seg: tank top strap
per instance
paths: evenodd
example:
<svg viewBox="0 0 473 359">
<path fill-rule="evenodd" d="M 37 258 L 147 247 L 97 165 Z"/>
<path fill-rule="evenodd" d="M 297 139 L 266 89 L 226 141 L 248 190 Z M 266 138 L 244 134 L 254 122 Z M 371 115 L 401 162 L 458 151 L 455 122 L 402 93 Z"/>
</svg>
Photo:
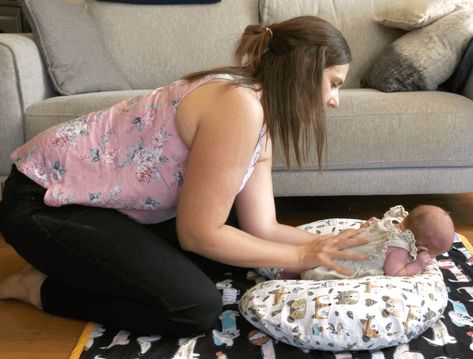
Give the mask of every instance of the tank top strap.
<svg viewBox="0 0 473 359">
<path fill-rule="evenodd" d="M 182 86 L 183 91 L 180 94 L 178 100 L 179 102 L 189 93 L 196 88 L 207 83 L 213 81 L 218 80 L 235 81 L 235 76 L 228 74 L 223 73 L 221 74 L 213 74 L 207 75 L 201 78 L 191 82 L 188 82 L 188 86 Z M 241 86 L 247 89 L 256 97 L 260 100 L 261 96 L 259 91 L 250 86 Z M 184 80 L 178 80 L 171 85 L 171 87 L 181 84 Z"/>
</svg>

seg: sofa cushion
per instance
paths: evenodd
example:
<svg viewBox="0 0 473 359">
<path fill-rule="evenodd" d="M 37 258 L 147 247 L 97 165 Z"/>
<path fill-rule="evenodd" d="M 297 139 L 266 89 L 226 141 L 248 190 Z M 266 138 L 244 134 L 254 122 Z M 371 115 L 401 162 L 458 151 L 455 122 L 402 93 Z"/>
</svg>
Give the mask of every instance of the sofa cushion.
<svg viewBox="0 0 473 359">
<path fill-rule="evenodd" d="M 52 97 L 29 106 L 26 111 L 25 120 L 25 135 L 27 141 L 38 133 L 58 124 L 98 110 L 104 109 L 117 103 L 122 100 L 140 95 L 152 90 L 131 90 L 127 91 L 116 91 L 74 95 L 65 97 L 63 96 Z"/>
<path fill-rule="evenodd" d="M 373 60 L 393 41 L 402 36 L 405 32 L 401 30 L 382 26 L 373 21 L 374 14 L 393 0 L 333 0 L 329 1 L 323 0 L 260 0 L 260 11 L 262 23 L 269 24 L 298 16 L 307 15 L 318 16 L 330 22 L 342 32 L 346 38 L 351 50 L 353 58 L 347 78 L 344 85 L 345 88 L 360 88 L 360 79 L 365 74 Z"/>
<path fill-rule="evenodd" d="M 323 167 L 328 170 L 349 170 L 409 168 L 413 169 L 452 166 L 473 166 L 473 142 L 470 137 L 473 132 L 473 101 L 465 97 L 456 94 L 434 91 L 387 93 L 369 89 L 342 89 L 340 93 L 340 107 L 336 110 L 329 110 L 327 114 L 327 145 Z M 284 159 L 279 144 L 275 142 L 274 149 L 273 169 L 278 170 L 285 170 Z M 307 163 L 303 166 L 302 170 L 317 170 L 316 151 L 312 147 Z M 293 158 L 290 163 L 296 164 Z"/>
<path fill-rule="evenodd" d="M 22 0 L 23 8 L 30 24 L 42 55 L 51 80 L 55 88 L 60 94 L 67 95 L 87 92 L 131 89 L 129 84 L 108 53 L 92 20 L 85 10 L 83 6 L 76 5 L 60 0 Z"/>
<path fill-rule="evenodd" d="M 258 0 L 237 1 L 231 0 L 223 0 L 219 3 L 198 5 L 137 5 L 87 0 L 87 7 L 104 39 L 107 48 L 114 58 L 134 89 L 149 89 L 166 85 L 188 73 L 205 69 L 232 64 L 235 45 L 247 25 L 258 23 Z"/>
<path fill-rule="evenodd" d="M 473 34 L 473 9 L 456 11 L 448 15 L 428 26 L 410 32 L 394 42 L 375 60 L 374 64 L 362 79 L 362 85 L 387 92 L 426 90 L 434 90 L 452 74 L 459 62 L 465 48 Z"/>
<path fill-rule="evenodd" d="M 454 11 L 465 0 L 399 0 L 391 3 L 379 11 L 374 17 L 375 21 L 380 23 L 385 26 L 399 28 L 406 30 L 423 27 Z"/>
<path fill-rule="evenodd" d="M 385 93 L 368 89 L 342 89 L 340 95 L 340 107 L 336 110 L 329 110 L 327 115 L 328 137 L 324 168 L 328 170 L 348 170 L 410 168 L 414 169 L 450 166 L 473 166 L 473 142 L 470 137 L 473 132 L 473 122 L 470 117 L 473 112 L 473 102 L 467 98 L 456 94 L 440 92 L 417 92 Z M 55 97 L 31 105 L 26 109 L 25 125 L 27 139 L 54 125 L 90 112 L 106 108 L 126 98 L 142 94 L 150 90 L 134 90 L 128 91 L 106 92 Z M 276 142 L 274 146 L 273 168 L 276 172 L 286 169 L 280 145 Z M 309 155 L 307 163 L 303 166 L 303 170 L 317 170 L 317 164 L 314 149 Z M 291 162 L 295 164 L 294 157 Z"/>
</svg>

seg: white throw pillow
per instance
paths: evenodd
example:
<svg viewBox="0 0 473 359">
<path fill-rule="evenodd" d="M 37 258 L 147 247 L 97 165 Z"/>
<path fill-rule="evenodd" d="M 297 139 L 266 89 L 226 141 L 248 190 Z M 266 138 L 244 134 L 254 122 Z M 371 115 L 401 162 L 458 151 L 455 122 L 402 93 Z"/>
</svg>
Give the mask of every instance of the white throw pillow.
<svg viewBox="0 0 473 359">
<path fill-rule="evenodd" d="M 399 0 L 391 3 L 373 16 L 375 21 L 385 26 L 407 30 L 423 27 L 431 23 L 452 12 L 459 7 L 466 7 L 470 6 L 471 0 Z"/>
</svg>

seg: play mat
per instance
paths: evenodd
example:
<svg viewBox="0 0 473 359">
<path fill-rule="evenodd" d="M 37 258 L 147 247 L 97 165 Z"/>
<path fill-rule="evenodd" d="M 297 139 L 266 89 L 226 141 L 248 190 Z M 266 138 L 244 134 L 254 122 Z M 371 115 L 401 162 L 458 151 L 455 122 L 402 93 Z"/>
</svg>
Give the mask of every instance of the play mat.
<svg viewBox="0 0 473 359">
<path fill-rule="evenodd" d="M 236 273 L 225 273 L 218 277 L 212 278 L 221 292 L 224 306 L 219 325 L 208 332 L 196 337 L 178 339 L 160 335 L 139 336 L 119 328 L 113 328 L 90 322 L 86 327 L 69 359 L 128 359 L 132 358 L 181 359 L 265 359 L 286 358 L 295 359 L 312 358 L 335 359 L 390 359 L 411 358 L 422 359 L 473 358 L 473 253 L 471 244 L 464 236 L 456 234 L 452 249 L 437 258 L 438 265 L 442 273 L 448 293 L 448 304 L 441 318 L 423 333 L 406 344 L 381 349 L 354 351 L 328 351 L 303 349 L 280 342 L 258 330 L 240 314 L 238 304 L 240 299 L 246 291 L 265 279 L 253 271 L 244 271 Z"/>
</svg>

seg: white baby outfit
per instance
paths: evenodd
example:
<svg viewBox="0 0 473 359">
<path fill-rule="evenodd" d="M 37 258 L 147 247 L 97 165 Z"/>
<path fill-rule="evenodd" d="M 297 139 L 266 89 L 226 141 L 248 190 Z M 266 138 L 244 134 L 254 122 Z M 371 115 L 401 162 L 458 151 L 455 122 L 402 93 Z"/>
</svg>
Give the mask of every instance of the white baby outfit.
<svg viewBox="0 0 473 359">
<path fill-rule="evenodd" d="M 339 273 L 324 266 L 320 266 L 310 270 L 301 273 L 301 278 L 311 280 L 324 280 L 346 278 L 357 278 L 367 276 L 380 275 L 384 274 L 384 269 L 385 255 L 388 247 L 393 246 L 403 248 L 409 252 L 410 260 L 415 260 L 417 256 L 417 252 L 414 235 L 409 229 L 401 230 L 397 225 L 409 214 L 402 206 L 398 205 L 389 209 L 384 215 L 382 219 L 369 222 L 365 230 L 361 235 L 367 237 L 370 241 L 366 244 L 359 246 L 346 249 L 346 251 L 358 253 L 367 257 L 367 259 L 362 261 L 348 260 L 334 260 L 336 263 L 351 269 L 352 273 L 349 277 Z"/>
</svg>

